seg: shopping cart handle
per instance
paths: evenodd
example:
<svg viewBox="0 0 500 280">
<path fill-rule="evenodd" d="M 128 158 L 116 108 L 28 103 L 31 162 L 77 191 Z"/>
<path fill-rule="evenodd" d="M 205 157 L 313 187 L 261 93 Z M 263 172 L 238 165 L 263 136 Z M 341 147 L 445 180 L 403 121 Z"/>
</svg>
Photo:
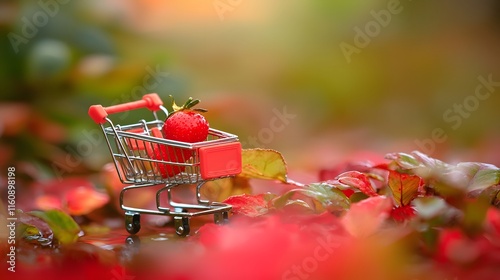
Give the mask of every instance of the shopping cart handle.
<svg viewBox="0 0 500 280">
<path fill-rule="evenodd" d="M 125 103 L 107 107 L 103 107 L 102 105 L 94 105 L 90 106 L 88 113 L 91 118 L 98 124 L 102 124 L 106 122 L 106 118 L 109 114 L 113 114 L 142 108 L 146 108 L 152 111 L 158 111 L 163 103 L 159 96 L 155 93 L 151 93 L 143 96 L 141 100 Z"/>
</svg>

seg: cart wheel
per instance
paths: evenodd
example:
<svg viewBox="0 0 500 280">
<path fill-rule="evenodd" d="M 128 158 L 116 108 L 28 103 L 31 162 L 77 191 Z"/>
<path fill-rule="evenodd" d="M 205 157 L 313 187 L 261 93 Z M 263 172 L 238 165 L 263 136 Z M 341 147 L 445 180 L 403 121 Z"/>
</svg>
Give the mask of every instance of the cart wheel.
<svg viewBox="0 0 500 280">
<path fill-rule="evenodd" d="M 140 245 L 140 238 L 136 235 L 131 235 L 129 236 L 125 239 L 125 243 L 130 246 L 136 246 Z"/>
<path fill-rule="evenodd" d="M 140 222 L 140 214 L 138 213 L 132 213 L 129 212 L 125 213 L 125 227 L 127 231 L 131 234 L 135 234 L 139 232 L 141 227 Z"/>
<path fill-rule="evenodd" d="M 176 230 L 177 235 L 182 237 L 187 236 L 190 232 L 189 218 L 185 217 L 174 217 L 174 223 Z"/>
<path fill-rule="evenodd" d="M 229 220 L 229 213 L 226 211 L 222 211 L 224 212 L 218 212 L 214 214 L 214 223 L 217 224 L 226 224 Z"/>
</svg>

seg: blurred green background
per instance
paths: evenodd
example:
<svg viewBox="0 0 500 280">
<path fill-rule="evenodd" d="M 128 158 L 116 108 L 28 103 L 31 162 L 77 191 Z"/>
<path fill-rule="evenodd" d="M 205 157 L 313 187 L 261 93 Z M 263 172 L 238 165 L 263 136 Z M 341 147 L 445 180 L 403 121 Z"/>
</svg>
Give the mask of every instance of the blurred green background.
<svg viewBox="0 0 500 280">
<path fill-rule="evenodd" d="M 482 161 L 500 165 L 500 85 L 495 85 L 485 101 L 474 98 L 480 75 L 500 83 L 500 2 L 492 0 L 459 1 L 403 0 L 287 1 L 241 0 L 177 1 L 152 0 L 134 1 L 104 0 L 81 1 L 61 0 L 19 1 L 0 1 L 0 83 L 1 87 L 0 122 L 0 165 L 4 167 L 16 164 L 26 173 L 36 177 L 66 176 L 98 170 L 110 159 L 105 142 L 91 141 L 97 127 L 86 114 L 91 104 L 109 105 L 136 100 L 145 93 L 157 92 L 167 104 L 171 95 L 181 102 L 190 96 L 201 99 L 212 127 L 238 134 L 245 147 L 263 147 L 276 149 L 284 153 L 292 168 L 313 171 L 346 159 L 375 157 L 370 153 L 383 155 L 388 152 L 420 150 L 448 161 Z M 146 110 L 115 117 L 122 125 L 150 117 Z M 342 49 L 342 44 L 358 48 L 347 57 Z M 469 109 L 461 113 L 456 111 L 455 104 Z M 436 129 L 440 131 L 437 141 L 431 140 Z M 283 112 L 291 115 L 283 119 Z"/>
</svg>

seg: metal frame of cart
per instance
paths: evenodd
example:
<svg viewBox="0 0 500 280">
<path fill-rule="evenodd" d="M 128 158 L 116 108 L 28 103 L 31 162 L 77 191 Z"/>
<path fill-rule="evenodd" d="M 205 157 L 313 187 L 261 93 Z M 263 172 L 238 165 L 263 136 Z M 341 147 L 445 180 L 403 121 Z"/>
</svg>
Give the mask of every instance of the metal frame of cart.
<svg viewBox="0 0 500 280">
<path fill-rule="evenodd" d="M 157 111 L 161 110 L 168 117 L 168 112 L 162 105 L 163 103 L 158 94 L 145 94 L 141 100 L 108 107 L 94 105 L 89 108 L 89 114 L 94 121 L 101 126 L 103 132 L 121 182 L 128 185 L 121 190 L 120 197 L 120 206 L 125 212 L 125 227 L 129 233 L 136 234 L 140 229 L 140 214 L 166 215 L 173 217 L 176 233 L 181 236 L 187 236 L 190 231 L 190 218 L 203 215 L 213 214 L 215 223 L 222 223 L 227 221 L 231 207 L 227 204 L 205 200 L 201 196 L 201 189 L 205 182 L 235 175 L 241 172 L 241 146 L 236 135 L 210 128 L 207 140 L 196 143 L 188 143 L 164 139 L 162 133 L 164 122 L 158 119 Z M 158 185 L 164 185 L 156 194 L 156 209 L 147 209 L 131 207 L 124 204 L 124 196 L 128 191 Z M 107 116 L 111 114 L 120 113 L 141 108 L 146 108 L 153 112 L 154 120 L 150 121 L 141 120 L 135 124 L 121 125 L 114 124 Z M 172 200 L 172 187 L 190 184 L 196 184 L 196 204 L 177 202 Z M 161 196 L 162 192 L 167 192 L 167 198 L 166 205 L 162 205 Z"/>
</svg>

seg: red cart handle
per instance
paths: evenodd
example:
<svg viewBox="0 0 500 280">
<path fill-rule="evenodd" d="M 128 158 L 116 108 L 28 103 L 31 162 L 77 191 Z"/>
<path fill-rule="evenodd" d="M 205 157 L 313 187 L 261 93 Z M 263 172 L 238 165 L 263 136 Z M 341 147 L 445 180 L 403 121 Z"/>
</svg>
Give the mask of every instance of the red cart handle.
<svg viewBox="0 0 500 280">
<path fill-rule="evenodd" d="M 90 106 L 88 113 L 91 118 L 98 124 L 102 124 L 106 122 L 105 118 L 110 114 L 113 114 L 142 108 L 146 108 L 154 112 L 159 110 L 163 103 L 159 96 L 155 93 L 151 93 L 143 96 L 141 100 L 125 103 L 107 107 L 103 107 L 102 105 L 94 105 Z"/>
</svg>

